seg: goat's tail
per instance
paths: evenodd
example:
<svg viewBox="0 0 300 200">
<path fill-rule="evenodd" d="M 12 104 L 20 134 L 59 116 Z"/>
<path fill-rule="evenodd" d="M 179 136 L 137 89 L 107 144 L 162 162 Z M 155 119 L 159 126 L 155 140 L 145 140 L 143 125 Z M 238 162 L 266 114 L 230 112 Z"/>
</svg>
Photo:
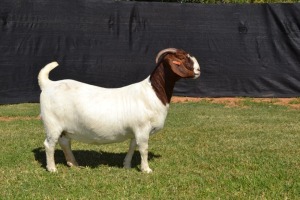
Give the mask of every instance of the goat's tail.
<svg viewBox="0 0 300 200">
<path fill-rule="evenodd" d="M 51 70 L 52 70 L 58 66 L 58 63 L 56 62 L 52 62 L 48 64 L 42 69 L 41 70 L 38 75 L 38 82 L 41 90 L 46 86 L 47 82 L 52 81 L 49 78 L 49 74 Z"/>
</svg>

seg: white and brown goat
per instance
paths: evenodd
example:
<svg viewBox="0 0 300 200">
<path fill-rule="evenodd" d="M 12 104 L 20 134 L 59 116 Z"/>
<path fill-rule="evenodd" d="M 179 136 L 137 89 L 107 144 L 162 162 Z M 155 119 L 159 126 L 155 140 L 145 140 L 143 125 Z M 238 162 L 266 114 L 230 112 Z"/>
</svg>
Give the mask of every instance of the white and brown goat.
<svg viewBox="0 0 300 200">
<path fill-rule="evenodd" d="M 149 136 L 154 133 L 163 128 L 167 113 L 175 82 L 181 78 L 198 78 L 200 75 L 200 67 L 196 59 L 184 51 L 172 48 L 168 48 L 159 52 L 156 58 L 156 67 L 152 74 L 143 81 L 123 87 L 114 89 L 103 88 L 71 80 L 50 81 L 48 77 L 51 70 L 58 66 L 57 62 L 50 63 L 41 70 L 38 76 L 39 85 L 42 91 L 40 97 L 40 102 L 41 114 L 46 133 L 46 139 L 44 143 L 46 154 L 47 166 L 47 170 L 51 172 L 57 172 L 55 164 L 54 157 L 55 146 L 58 141 L 63 151 L 68 165 L 73 167 L 78 165 L 71 150 L 71 139 L 93 144 L 103 144 L 119 142 L 129 139 L 131 140 L 129 150 L 124 161 L 124 168 L 131 168 L 131 162 L 134 151 L 137 145 L 141 156 L 141 171 L 149 173 L 152 171 L 149 167 L 148 162 L 148 144 Z"/>
</svg>

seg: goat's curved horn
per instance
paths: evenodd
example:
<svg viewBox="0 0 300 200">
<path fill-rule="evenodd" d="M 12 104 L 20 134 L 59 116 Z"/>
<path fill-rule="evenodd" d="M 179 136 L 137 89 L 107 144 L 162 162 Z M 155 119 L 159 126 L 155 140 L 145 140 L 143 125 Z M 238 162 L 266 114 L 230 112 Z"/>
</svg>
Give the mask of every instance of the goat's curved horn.
<svg viewBox="0 0 300 200">
<path fill-rule="evenodd" d="M 161 60 L 161 56 L 166 53 L 170 52 L 171 53 L 176 53 L 177 51 L 177 49 L 175 48 L 168 48 L 163 50 L 162 50 L 157 54 L 156 59 L 156 63 L 157 63 Z"/>
</svg>

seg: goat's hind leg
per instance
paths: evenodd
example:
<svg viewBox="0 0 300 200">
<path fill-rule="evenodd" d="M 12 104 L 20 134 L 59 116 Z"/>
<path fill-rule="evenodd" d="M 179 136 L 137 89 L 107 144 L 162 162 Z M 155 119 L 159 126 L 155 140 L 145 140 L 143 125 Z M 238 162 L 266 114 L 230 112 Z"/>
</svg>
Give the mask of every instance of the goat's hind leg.
<svg viewBox="0 0 300 200">
<path fill-rule="evenodd" d="M 65 136 L 64 133 L 63 133 L 58 140 L 59 144 L 61 147 L 64 153 L 67 163 L 67 165 L 71 167 L 74 166 L 78 166 L 78 164 L 72 152 L 71 147 L 71 143 L 70 139 Z"/>
<path fill-rule="evenodd" d="M 47 164 L 46 167 L 49 172 L 57 172 L 57 170 L 55 164 L 54 154 L 55 150 L 55 146 L 57 142 L 57 139 L 51 137 L 47 137 L 47 138 L 44 142 L 45 149 L 46 155 L 46 160 Z"/>
</svg>

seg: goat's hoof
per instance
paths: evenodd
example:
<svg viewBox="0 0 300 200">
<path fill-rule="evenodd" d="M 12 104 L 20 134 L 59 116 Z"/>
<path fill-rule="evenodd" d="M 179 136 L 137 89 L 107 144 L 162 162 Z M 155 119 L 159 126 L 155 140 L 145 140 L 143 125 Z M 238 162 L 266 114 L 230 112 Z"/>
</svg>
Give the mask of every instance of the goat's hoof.
<svg viewBox="0 0 300 200">
<path fill-rule="evenodd" d="M 127 169 L 131 169 L 131 165 L 129 164 L 130 165 L 124 164 L 124 168 Z"/>
<path fill-rule="evenodd" d="M 47 166 L 47 170 L 52 173 L 56 173 L 57 171 L 56 167 L 50 167 L 52 168 L 48 167 Z"/>
<path fill-rule="evenodd" d="M 76 162 L 72 162 L 68 161 L 67 164 L 69 167 L 77 167 L 78 165 L 78 163 Z"/>
<path fill-rule="evenodd" d="M 142 172 L 147 173 L 152 173 L 153 172 L 152 169 L 148 168 L 146 169 L 142 169 Z"/>
</svg>

